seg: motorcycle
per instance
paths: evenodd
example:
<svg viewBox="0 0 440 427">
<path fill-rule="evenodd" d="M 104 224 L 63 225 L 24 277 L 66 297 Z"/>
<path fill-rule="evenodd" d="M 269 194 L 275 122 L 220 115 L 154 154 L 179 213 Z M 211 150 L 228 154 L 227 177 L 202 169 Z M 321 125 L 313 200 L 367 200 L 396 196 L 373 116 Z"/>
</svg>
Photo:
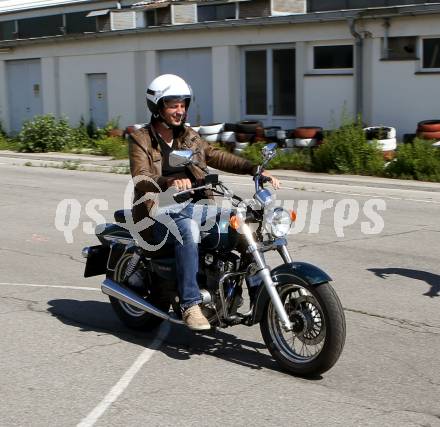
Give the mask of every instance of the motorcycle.
<svg viewBox="0 0 440 427">
<path fill-rule="evenodd" d="M 211 229 L 202 232 L 199 247 L 199 271 L 197 276 L 202 301 L 201 308 L 213 328 L 224 328 L 239 325 L 251 326 L 259 324 L 264 342 L 272 356 L 285 371 L 300 376 L 314 376 L 329 370 L 337 361 L 344 347 L 346 330 L 344 313 L 339 298 L 329 282 L 333 279 L 318 267 L 305 262 L 293 261 L 289 252 L 286 238 L 296 214 L 275 205 L 274 196 L 264 185 L 271 179 L 262 174 L 267 164 L 276 154 L 276 144 L 269 144 L 262 148 L 263 161 L 254 177 L 256 194 L 246 203 L 229 189 L 214 175 L 205 170 L 206 177 L 203 185 L 174 194 L 177 198 L 192 192 L 208 190 L 213 194 L 229 201 L 231 208 L 227 215 L 216 212 Z M 83 256 L 87 258 L 84 277 L 106 274 L 106 278 L 101 285 L 102 292 L 107 295 L 116 314 L 125 325 L 133 329 L 152 330 L 165 320 L 178 324 L 183 324 L 176 282 L 176 271 L 172 247 L 166 245 L 158 250 L 147 250 L 135 239 L 127 226 L 129 211 L 119 210 L 114 213 L 116 223 L 96 227 L 100 245 L 83 248 Z M 185 166 L 197 163 L 192 160 L 194 153 L 190 150 L 174 150 L 169 157 L 171 166 Z M 272 270 L 269 266 L 264 254 L 276 250 L 283 262 Z M 244 290 L 248 295 L 245 308 Z"/>
</svg>

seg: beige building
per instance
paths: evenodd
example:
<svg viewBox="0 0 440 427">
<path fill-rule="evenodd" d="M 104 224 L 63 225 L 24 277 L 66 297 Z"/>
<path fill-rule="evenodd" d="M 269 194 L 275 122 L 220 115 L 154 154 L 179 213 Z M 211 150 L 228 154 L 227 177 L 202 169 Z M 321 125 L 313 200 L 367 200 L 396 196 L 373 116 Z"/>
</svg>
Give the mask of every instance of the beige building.
<svg viewBox="0 0 440 427">
<path fill-rule="evenodd" d="M 440 117 L 440 3 L 420 4 L 416 1 L 322 1 L 254 0 L 232 1 L 133 1 L 41 0 L 13 1 L 7 0 L 0 3 L 0 120 L 7 131 L 18 131 L 23 121 L 37 114 L 53 113 L 66 116 L 76 125 L 82 117 L 102 125 L 110 119 L 119 118 L 121 126 L 146 121 L 145 91 L 149 82 L 158 74 L 169 72 L 181 75 L 192 85 L 195 96 L 189 120 L 193 125 L 245 119 L 260 119 L 266 126 L 277 125 L 287 128 L 303 125 L 319 125 L 330 129 L 344 111 L 349 114 L 362 113 L 363 121 L 372 125 L 382 124 L 396 127 L 399 135 L 414 131 L 418 121 Z"/>
</svg>

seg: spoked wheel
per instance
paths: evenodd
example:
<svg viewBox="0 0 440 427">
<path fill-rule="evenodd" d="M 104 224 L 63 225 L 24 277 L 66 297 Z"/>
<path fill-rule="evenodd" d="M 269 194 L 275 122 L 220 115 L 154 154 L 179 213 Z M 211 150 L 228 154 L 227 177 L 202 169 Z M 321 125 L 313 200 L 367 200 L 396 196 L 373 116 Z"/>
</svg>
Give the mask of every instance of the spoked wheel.
<svg viewBox="0 0 440 427">
<path fill-rule="evenodd" d="M 292 283 L 282 285 L 278 287 L 278 291 L 288 316 L 293 325 L 293 331 L 284 331 L 271 300 L 267 306 L 260 325 L 263 338 L 271 354 L 282 367 L 293 374 L 303 376 L 317 375 L 330 369 L 337 361 L 342 351 L 345 341 L 345 318 L 342 306 L 335 292 L 328 282 L 317 286 L 309 286 L 300 281 L 292 280 Z"/>
<path fill-rule="evenodd" d="M 163 319 L 153 315 L 113 297 L 109 296 L 110 301 L 113 308 L 119 319 L 127 326 L 133 329 L 147 331 L 155 329 L 162 323 Z M 121 283 L 123 280 L 128 263 L 131 258 L 131 254 L 127 254 L 118 261 L 113 278 L 116 282 Z M 165 312 L 168 312 L 170 304 L 163 301 L 155 301 L 155 299 L 148 295 L 147 288 L 145 288 L 145 292 L 141 296 L 148 300 L 149 302 Z"/>
</svg>

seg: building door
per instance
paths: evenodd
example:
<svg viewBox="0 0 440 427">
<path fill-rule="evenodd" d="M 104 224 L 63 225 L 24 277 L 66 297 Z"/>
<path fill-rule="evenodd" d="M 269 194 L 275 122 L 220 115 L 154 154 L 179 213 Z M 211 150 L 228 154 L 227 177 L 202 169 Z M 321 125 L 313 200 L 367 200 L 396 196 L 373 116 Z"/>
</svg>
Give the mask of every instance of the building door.
<svg viewBox="0 0 440 427">
<path fill-rule="evenodd" d="M 187 120 L 194 126 L 202 124 L 208 124 L 212 123 L 213 118 L 212 92 L 213 94 L 212 75 L 212 58 L 210 49 L 184 49 L 180 50 L 173 50 L 160 52 L 159 62 L 161 74 L 169 73 L 178 75 L 184 79 L 191 85 L 193 92 L 193 99 Z"/>
<path fill-rule="evenodd" d="M 248 119 L 257 119 L 262 121 L 265 126 L 278 125 L 285 128 L 294 127 L 294 121 L 296 114 L 295 77 L 295 49 L 291 47 L 253 47 L 243 49 L 242 64 L 243 75 L 242 94 L 242 114 Z"/>
<path fill-rule="evenodd" d="M 41 64 L 39 59 L 34 60 L 21 60 L 7 61 L 8 100 L 10 115 L 10 128 L 13 133 L 19 132 L 24 121 L 30 120 L 36 115 L 41 115 L 43 112 L 42 95 L 41 78 Z"/>
<path fill-rule="evenodd" d="M 94 122 L 97 127 L 103 128 L 108 121 L 108 112 L 107 89 L 107 74 L 103 73 L 104 74 L 88 74 L 89 101 L 90 115 L 90 119 Z"/>
</svg>

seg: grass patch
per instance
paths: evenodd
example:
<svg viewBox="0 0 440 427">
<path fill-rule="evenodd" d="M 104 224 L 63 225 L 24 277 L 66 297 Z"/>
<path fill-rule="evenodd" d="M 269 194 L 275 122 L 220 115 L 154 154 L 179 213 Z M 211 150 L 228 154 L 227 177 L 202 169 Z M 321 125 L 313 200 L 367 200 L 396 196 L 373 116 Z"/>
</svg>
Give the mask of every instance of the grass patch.
<svg viewBox="0 0 440 427">
<path fill-rule="evenodd" d="M 62 169 L 74 170 L 78 170 L 80 166 L 80 162 L 78 160 L 74 160 L 72 161 L 64 161 L 61 166 Z"/>
</svg>

